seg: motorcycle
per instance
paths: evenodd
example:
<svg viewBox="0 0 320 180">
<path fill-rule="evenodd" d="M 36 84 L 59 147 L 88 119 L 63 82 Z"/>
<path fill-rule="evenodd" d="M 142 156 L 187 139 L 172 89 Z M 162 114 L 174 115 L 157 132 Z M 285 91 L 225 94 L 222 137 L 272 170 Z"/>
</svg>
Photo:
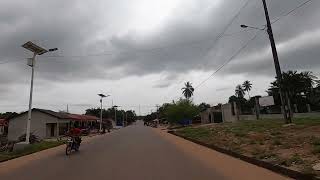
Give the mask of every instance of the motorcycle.
<svg viewBox="0 0 320 180">
<path fill-rule="evenodd" d="M 66 155 L 70 155 L 72 151 L 72 150 L 77 151 L 79 151 L 80 143 L 81 143 L 81 139 L 79 137 L 78 143 L 75 137 L 70 137 L 67 139 L 66 146 Z"/>
</svg>

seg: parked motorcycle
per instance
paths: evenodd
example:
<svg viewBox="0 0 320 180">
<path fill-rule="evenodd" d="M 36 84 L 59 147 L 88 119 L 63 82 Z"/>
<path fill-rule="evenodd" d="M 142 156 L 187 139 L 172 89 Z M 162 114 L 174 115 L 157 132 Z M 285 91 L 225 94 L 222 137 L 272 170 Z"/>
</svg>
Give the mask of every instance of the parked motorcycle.
<svg viewBox="0 0 320 180">
<path fill-rule="evenodd" d="M 80 147 L 81 140 L 80 138 L 78 139 L 75 137 L 70 137 L 67 139 L 66 148 L 66 155 L 70 155 L 73 149 L 75 151 L 79 151 L 79 147 Z"/>
</svg>

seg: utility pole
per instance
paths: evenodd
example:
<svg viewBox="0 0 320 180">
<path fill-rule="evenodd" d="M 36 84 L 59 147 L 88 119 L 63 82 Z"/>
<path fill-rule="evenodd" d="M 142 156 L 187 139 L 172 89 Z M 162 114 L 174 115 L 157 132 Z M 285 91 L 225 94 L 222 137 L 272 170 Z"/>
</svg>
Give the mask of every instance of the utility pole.
<svg viewBox="0 0 320 180">
<path fill-rule="evenodd" d="M 123 127 L 125 127 L 125 111 L 123 111 L 122 114 L 123 118 L 122 116 L 123 121 L 122 119 L 123 123 Z"/>
<path fill-rule="evenodd" d="M 139 116 L 141 116 L 141 108 L 139 103 Z"/>
<path fill-rule="evenodd" d="M 159 121 L 159 107 L 161 107 L 157 104 L 156 106 L 157 110 L 156 115 L 157 113 L 157 118 Z"/>
<path fill-rule="evenodd" d="M 264 8 L 265 15 L 267 23 L 267 31 L 269 36 L 274 62 L 277 78 L 277 79 L 279 86 L 279 91 L 281 103 L 282 112 L 286 123 L 291 123 L 291 116 L 287 114 L 286 102 L 284 99 L 284 95 L 282 89 L 283 89 L 282 84 L 282 73 L 278 57 L 277 49 L 276 47 L 274 38 L 271 24 L 267 7 L 266 0 L 262 0 Z"/>
</svg>

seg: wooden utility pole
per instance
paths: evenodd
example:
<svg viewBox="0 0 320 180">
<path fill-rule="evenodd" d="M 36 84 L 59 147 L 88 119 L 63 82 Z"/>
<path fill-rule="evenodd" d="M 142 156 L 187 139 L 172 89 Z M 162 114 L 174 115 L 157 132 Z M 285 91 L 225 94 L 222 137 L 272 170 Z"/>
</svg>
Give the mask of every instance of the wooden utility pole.
<svg viewBox="0 0 320 180">
<path fill-rule="evenodd" d="M 274 62 L 277 77 L 277 81 L 279 85 L 279 91 L 281 103 L 282 112 L 286 123 L 291 123 L 291 117 L 290 112 L 288 115 L 287 112 L 288 112 L 286 106 L 287 103 L 286 102 L 284 98 L 284 92 L 281 90 L 283 89 L 282 84 L 282 73 L 278 57 L 277 49 L 276 47 L 274 38 L 271 24 L 267 7 L 266 0 L 262 0 L 265 14 L 266 19 L 267 23 L 267 31 L 269 36 Z"/>
</svg>

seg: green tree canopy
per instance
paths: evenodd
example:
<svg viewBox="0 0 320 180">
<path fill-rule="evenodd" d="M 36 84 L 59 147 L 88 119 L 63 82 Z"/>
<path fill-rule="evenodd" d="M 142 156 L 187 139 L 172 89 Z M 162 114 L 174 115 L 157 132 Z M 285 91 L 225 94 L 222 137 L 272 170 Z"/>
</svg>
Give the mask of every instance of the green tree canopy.
<svg viewBox="0 0 320 180">
<path fill-rule="evenodd" d="M 244 81 L 243 85 L 242 83 L 243 90 L 247 92 L 248 94 L 249 100 L 250 98 L 250 93 L 248 92 L 250 92 L 252 88 L 252 84 L 249 80 L 245 80 L 247 81 Z"/>
<path fill-rule="evenodd" d="M 192 119 L 197 115 L 200 113 L 198 106 L 195 105 L 190 101 L 186 99 L 180 99 L 180 100 L 174 103 L 169 105 L 166 110 L 165 114 L 168 121 L 172 123 L 177 123 L 183 120 L 188 119 Z"/>
<path fill-rule="evenodd" d="M 235 91 L 235 95 L 239 98 L 243 98 L 245 94 L 245 92 L 241 85 L 237 85 Z"/>
<path fill-rule="evenodd" d="M 182 94 L 186 97 L 184 98 L 189 99 L 193 96 L 194 88 L 192 86 L 192 85 L 189 81 L 185 83 L 185 87 L 182 88 Z"/>
<path fill-rule="evenodd" d="M 203 111 L 211 107 L 210 104 L 208 104 L 204 102 L 203 102 L 199 104 L 198 107 L 200 111 Z"/>
<path fill-rule="evenodd" d="M 288 94 L 293 103 L 298 103 L 298 99 L 300 98 L 301 100 L 302 95 L 308 99 L 309 101 L 313 101 L 313 99 L 317 96 L 314 92 L 315 86 L 319 85 L 319 81 L 317 77 L 313 75 L 313 73 L 309 71 L 302 72 L 298 73 L 297 71 L 290 71 L 292 70 L 285 72 L 282 73 L 283 78 L 282 79 L 282 87 L 283 91 L 288 92 Z M 274 80 L 276 81 L 271 82 L 271 85 L 267 92 L 269 95 L 274 96 L 277 102 L 280 103 L 279 98 L 279 85 L 278 81 Z"/>
</svg>

